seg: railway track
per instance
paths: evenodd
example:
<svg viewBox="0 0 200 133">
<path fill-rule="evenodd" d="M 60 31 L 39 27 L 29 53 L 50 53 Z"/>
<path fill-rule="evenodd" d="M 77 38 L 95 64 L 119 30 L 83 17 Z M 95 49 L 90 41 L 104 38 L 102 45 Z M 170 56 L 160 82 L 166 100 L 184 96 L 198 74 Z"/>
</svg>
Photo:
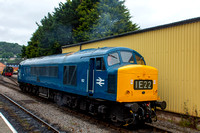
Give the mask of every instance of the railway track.
<svg viewBox="0 0 200 133">
<path fill-rule="evenodd" d="M 17 78 L 13 77 L 6 77 L 16 85 L 18 86 L 18 83 Z"/>
<path fill-rule="evenodd" d="M 104 120 L 101 118 L 96 117 L 88 115 L 87 113 L 81 113 L 71 109 L 69 109 L 65 107 L 59 107 L 61 108 L 63 112 L 67 112 L 72 114 L 74 116 L 78 117 L 87 121 L 89 120 L 91 122 L 96 123 L 115 130 L 118 132 L 123 133 L 171 133 L 174 131 L 171 131 L 168 129 L 164 127 L 159 127 L 148 123 L 140 126 L 127 127 L 125 126 L 116 124 L 109 121 Z"/>
<path fill-rule="evenodd" d="M 59 107 L 62 111 L 64 113 L 69 113 L 69 114 L 77 117 L 86 121 L 90 121 L 91 123 L 95 123 L 99 125 L 104 126 L 108 128 L 110 128 L 118 132 L 136 133 L 144 132 L 161 133 L 165 133 L 172 132 L 167 129 L 162 127 L 156 127 L 151 124 L 146 124 L 141 127 L 129 127 L 117 126 L 114 124 L 107 121 L 103 120 L 100 118 L 96 118 L 87 114 L 78 112 L 65 107 Z M 5 86 L 19 91 L 20 90 L 17 83 L 16 84 L 16 79 L 10 78 L 8 79 L 11 81 L 0 80 L 0 84 L 3 84 Z M 0 77 L 1 80 L 3 78 L 1 77 Z M 46 100 L 48 99 L 44 99 L 42 100 Z"/>
<path fill-rule="evenodd" d="M 15 125 L 18 130 L 18 131 L 29 132 L 40 132 L 55 133 L 59 133 L 59 130 L 58 130 L 43 120 L 41 119 L 37 116 L 26 109 L 16 102 L 15 101 L 4 94 L 0 93 L 0 97 L 2 105 L 2 109 L 4 106 L 4 110 L 8 113 L 9 117 L 12 117 L 12 121 L 15 120 Z M 18 123 L 17 127 L 16 124 L 16 123 Z"/>
<path fill-rule="evenodd" d="M 14 79 L 10 77 L 3 77 L 1 74 L 0 77 L 0 84 L 1 84 L 7 87 L 11 87 L 9 88 L 20 90 L 17 82 L 17 79 Z M 5 79 L 6 79 L 6 80 L 5 81 Z"/>
</svg>

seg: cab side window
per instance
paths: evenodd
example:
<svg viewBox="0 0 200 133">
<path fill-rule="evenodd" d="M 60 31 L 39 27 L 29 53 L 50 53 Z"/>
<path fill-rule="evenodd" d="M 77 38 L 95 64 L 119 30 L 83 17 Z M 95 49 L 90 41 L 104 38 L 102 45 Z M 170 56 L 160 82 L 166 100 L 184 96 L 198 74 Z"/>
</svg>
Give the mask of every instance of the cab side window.
<svg viewBox="0 0 200 133">
<path fill-rule="evenodd" d="M 124 51 L 119 52 L 121 53 L 122 61 L 125 62 L 130 63 L 134 63 L 133 53 L 132 52 Z"/>
<path fill-rule="evenodd" d="M 141 65 L 145 65 L 143 58 L 138 56 L 139 55 L 135 55 L 137 63 L 137 64 Z"/>
<path fill-rule="evenodd" d="M 107 58 L 108 67 L 109 66 L 111 66 L 116 64 L 120 64 L 120 61 L 119 56 L 117 52 L 114 53 L 110 54 L 109 54 Z"/>
<path fill-rule="evenodd" d="M 105 64 L 103 58 L 104 57 L 98 57 L 100 58 L 96 58 L 96 70 L 105 70 Z"/>
</svg>

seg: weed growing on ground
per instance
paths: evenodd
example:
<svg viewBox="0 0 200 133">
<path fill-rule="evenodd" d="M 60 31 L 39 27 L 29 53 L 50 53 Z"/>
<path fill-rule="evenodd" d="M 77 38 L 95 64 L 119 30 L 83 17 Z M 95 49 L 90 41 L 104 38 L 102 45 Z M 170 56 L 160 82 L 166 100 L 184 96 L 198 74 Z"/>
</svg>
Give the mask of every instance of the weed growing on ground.
<svg viewBox="0 0 200 133">
<path fill-rule="evenodd" d="M 195 115 L 193 116 L 190 114 L 189 113 L 188 109 L 187 104 L 188 103 L 184 102 L 184 110 L 185 114 L 183 115 L 181 115 L 181 121 L 179 123 L 181 126 L 186 127 L 192 128 L 195 129 L 200 130 L 199 125 L 200 127 L 200 118 L 198 118 L 198 112 L 196 108 L 197 107 L 193 108 L 193 110 Z"/>
</svg>

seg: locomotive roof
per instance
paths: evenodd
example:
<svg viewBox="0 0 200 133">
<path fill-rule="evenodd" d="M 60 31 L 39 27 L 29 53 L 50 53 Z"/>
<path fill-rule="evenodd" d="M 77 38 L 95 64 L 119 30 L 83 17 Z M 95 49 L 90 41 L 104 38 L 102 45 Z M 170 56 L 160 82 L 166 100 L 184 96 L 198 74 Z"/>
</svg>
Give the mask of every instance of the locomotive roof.
<svg viewBox="0 0 200 133">
<path fill-rule="evenodd" d="M 89 49 L 81 50 L 77 52 L 73 53 L 73 52 L 61 54 L 56 55 L 46 56 L 35 58 L 28 59 L 24 61 L 21 62 L 20 65 L 32 65 L 49 64 L 59 64 L 67 62 L 76 63 L 74 62 L 79 62 L 81 58 L 85 57 L 89 57 L 103 55 L 116 51 L 121 51 L 119 50 L 128 51 L 132 51 L 140 55 L 139 53 L 131 49 L 123 47 L 102 47 L 104 48 L 93 49 Z"/>
</svg>

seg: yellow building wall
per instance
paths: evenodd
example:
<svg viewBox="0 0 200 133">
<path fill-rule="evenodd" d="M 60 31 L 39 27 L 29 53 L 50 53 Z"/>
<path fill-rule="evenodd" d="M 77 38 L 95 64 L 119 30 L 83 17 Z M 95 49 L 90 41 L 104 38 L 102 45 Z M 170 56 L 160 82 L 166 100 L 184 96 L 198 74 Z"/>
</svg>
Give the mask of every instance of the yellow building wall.
<svg viewBox="0 0 200 133">
<path fill-rule="evenodd" d="M 82 49 L 104 47 L 127 47 L 135 50 L 144 56 L 147 65 L 152 66 L 158 69 L 159 73 L 158 82 L 158 93 L 160 96 L 161 100 L 165 100 L 167 103 L 167 111 L 179 113 L 185 113 L 188 111 L 189 115 L 200 116 L 200 21 L 197 22 L 170 27 L 158 29 L 130 35 L 109 39 L 82 45 Z M 198 114 L 195 113 L 196 110 Z"/>
<path fill-rule="evenodd" d="M 76 52 L 80 50 L 80 46 L 76 46 L 72 47 L 62 48 L 62 53 Z"/>
</svg>

